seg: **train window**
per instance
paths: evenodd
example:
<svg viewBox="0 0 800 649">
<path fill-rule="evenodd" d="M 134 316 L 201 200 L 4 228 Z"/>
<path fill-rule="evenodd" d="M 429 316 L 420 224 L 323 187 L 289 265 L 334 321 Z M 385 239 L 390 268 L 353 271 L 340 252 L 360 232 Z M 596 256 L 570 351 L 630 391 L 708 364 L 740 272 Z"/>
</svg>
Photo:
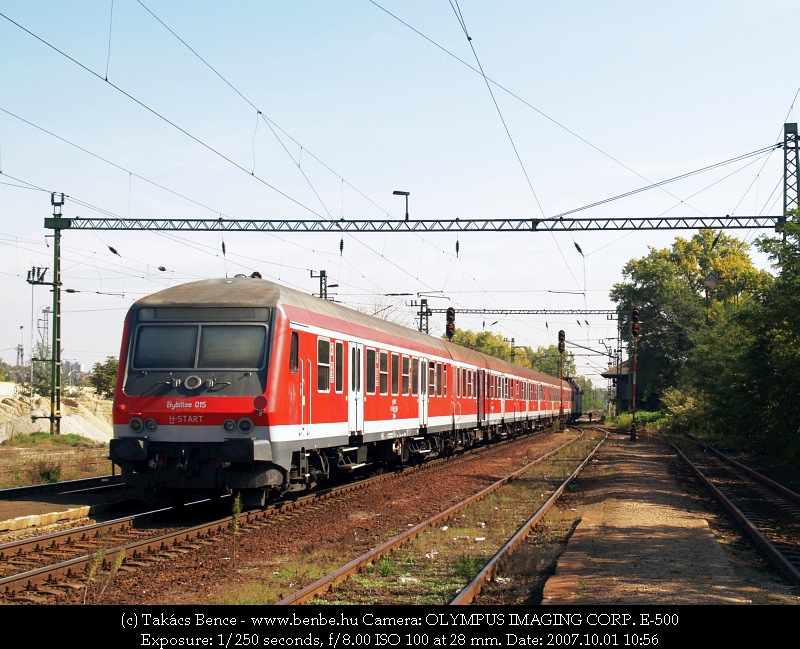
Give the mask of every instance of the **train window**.
<svg viewBox="0 0 800 649">
<path fill-rule="evenodd" d="M 402 395 L 409 395 L 410 391 L 409 363 L 410 359 L 406 356 L 403 356 L 402 361 Z"/>
<path fill-rule="evenodd" d="M 343 390 L 344 374 L 344 347 L 343 342 L 337 341 L 335 344 L 335 391 L 340 394 Z"/>
<path fill-rule="evenodd" d="M 384 395 L 388 394 L 388 353 L 384 351 L 385 352 L 380 352 L 379 359 L 380 394 Z"/>
<path fill-rule="evenodd" d="M 436 363 L 436 385 L 437 389 L 436 391 L 438 396 L 442 396 L 443 392 L 443 368 L 441 363 Z"/>
<path fill-rule="evenodd" d="M 197 368 L 218 369 L 255 369 L 263 366 L 266 343 L 266 328 L 259 325 L 201 325 L 200 330 L 200 342 L 197 363 Z"/>
<path fill-rule="evenodd" d="M 447 365 L 443 365 L 443 386 L 442 391 L 445 397 L 446 395 L 447 397 L 447 388 L 448 390 L 447 380 L 448 374 L 447 369 Z"/>
<path fill-rule="evenodd" d="M 299 343 L 298 338 L 298 332 L 293 331 L 291 334 L 290 348 L 289 367 L 291 373 L 297 373 L 299 366 L 299 354 L 298 347 Z"/>
<path fill-rule="evenodd" d="M 267 307 L 221 307 L 217 306 L 207 307 L 192 306 L 190 307 L 143 307 L 138 310 L 136 317 L 139 322 L 165 321 L 176 322 L 191 322 L 195 323 L 203 321 L 218 322 L 250 322 L 269 323 L 271 313 L 271 309 Z"/>
<path fill-rule="evenodd" d="M 376 382 L 376 350 L 372 349 L 366 349 L 366 394 L 375 394 Z"/>
<path fill-rule="evenodd" d="M 137 333 L 136 345 L 134 352 L 133 365 L 135 369 L 174 368 L 194 368 L 194 364 L 197 342 L 198 326 L 139 326 Z"/>
<path fill-rule="evenodd" d="M 431 362 L 429 364 L 428 388 L 428 392 L 429 396 L 435 396 L 435 363 Z"/>
<path fill-rule="evenodd" d="M 329 392 L 330 388 L 330 341 L 320 338 L 317 344 L 318 349 L 317 358 L 317 390 L 320 392 Z"/>
<path fill-rule="evenodd" d="M 395 353 L 392 353 L 391 358 L 391 391 L 392 395 L 398 395 L 399 391 L 399 355 Z"/>
<path fill-rule="evenodd" d="M 454 381 L 454 395 L 457 399 L 461 396 L 460 391 L 460 373 L 459 369 L 454 367 L 453 373 Z"/>
<path fill-rule="evenodd" d="M 411 385 L 411 393 L 414 397 L 418 395 L 419 379 L 419 366 L 420 362 L 418 358 L 413 358 L 412 362 Z"/>
<path fill-rule="evenodd" d="M 258 369 L 264 366 L 266 343 L 266 327 L 259 325 L 143 325 L 138 328 L 132 364 L 133 368 L 142 370 L 162 368 L 181 369 Z"/>
</svg>

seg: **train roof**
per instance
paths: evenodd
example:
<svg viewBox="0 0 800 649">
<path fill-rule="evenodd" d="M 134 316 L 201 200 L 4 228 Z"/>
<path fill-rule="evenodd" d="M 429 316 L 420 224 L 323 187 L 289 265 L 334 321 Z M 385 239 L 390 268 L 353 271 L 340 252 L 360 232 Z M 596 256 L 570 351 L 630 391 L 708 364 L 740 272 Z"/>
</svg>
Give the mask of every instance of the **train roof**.
<svg viewBox="0 0 800 649">
<path fill-rule="evenodd" d="M 448 357 L 457 362 L 462 362 L 504 373 L 511 373 L 541 382 L 558 383 L 558 379 L 467 348 L 395 323 L 372 316 L 329 300 L 322 299 L 260 278 L 236 277 L 199 280 L 167 288 L 137 300 L 130 310 L 146 307 L 183 306 L 270 307 L 289 307 L 294 320 L 298 309 L 305 311 L 319 319 L 331 319 L 379 333 L 381 341 L 386 342 L 401 338 L 420 351 Z"/>
</svg>

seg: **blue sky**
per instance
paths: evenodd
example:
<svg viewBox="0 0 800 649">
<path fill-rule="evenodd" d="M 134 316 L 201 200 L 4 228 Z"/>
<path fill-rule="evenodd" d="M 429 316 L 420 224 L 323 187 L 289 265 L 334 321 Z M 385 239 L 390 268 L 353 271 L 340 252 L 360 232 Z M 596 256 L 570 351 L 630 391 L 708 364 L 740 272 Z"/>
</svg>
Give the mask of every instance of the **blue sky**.
<svg viewBox="0 0 800 649">
<path fill-rule="evenodd" d="M 672 2 L 399 1 L 381 0 L 239 2 L 95 0 L 0 2 L 0 280 L 6 312 L 0 322 L 0 359 L 14 363 L 19 343 L 28 357 L 51 293 L 25 282 L 30 267 L 52 267 L 53 252 L 43 220 L 51 214 L 50 192 L 65 193 L 65 217 L 290 219 L 403 218 L 405 203 L 393 190 L 409 191 L 410 218 L 540 218 L 572 210 L 768 147 L 782 140 L 783 123 L 795 121 L 798 89 L 796 27 L 799 0 Z M 386 313 L 414 327 L 415 308 L 407 304 L 424 292 L 435 309 L 612 309 L 608 294 L 626 262 L 694 233 L 684 232 L 620 232 L 365 234 L 345 236 L 318 234 L 66 231 L 63 236 L 62 284 L 78 292 L 63 295 L 62 358 L 92 364 L 118 354 L 124 314 L 134 299 L 171 284 L 258 270 L 267 278 L 310 292 L 319 291 L 318 271 L 326 270 L 335 299 L 353 307 Z M 777 215 L 782 208 L 783 153 L 779 150 L 579 213 L 586 217 L 725 215 Z M 459 315 L 457 327 L 491 330 L 524 346 L 555 345 L 557 329 L 566 329 L 567 340 L 596 350 L 617 332 L 605 317 L 521 316 Z M 598 381 L 604 358 L 578 356 L 579 371 Z M 742 230 L 728 233 L 749 242 L 765 232 Z M 431 320 L 431 334 L 442 335 L 444 315 Z"/>
</svg>

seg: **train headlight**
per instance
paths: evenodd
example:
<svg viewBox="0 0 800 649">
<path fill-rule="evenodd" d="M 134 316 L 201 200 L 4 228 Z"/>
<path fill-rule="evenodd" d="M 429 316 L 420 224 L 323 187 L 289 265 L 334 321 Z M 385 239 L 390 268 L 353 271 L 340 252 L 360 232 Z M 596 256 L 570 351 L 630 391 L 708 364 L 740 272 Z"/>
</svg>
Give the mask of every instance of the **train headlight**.
<svg viewBox="0 0 800 649">
<path fill-rule="evenodd" d="M 129 422 L 129 427 L 133 433 L 141 433 L 144 428 L 144 424 L 143 420 L 139 417 L 132 417 Z"/>
<path fill-rule="evenodd" d="M 236 422 L 232 419 L 228 419 L 223 423 L 223 427 L 226 432 L 234 432 L 236 428 Z"/>
<path fill-rule="evenodd" d="M 194 390 L 198 388 L 202 385 L 202 380 L 199 376 L 195 375 L 191 375 L 184 380 L 184 386 L 189 390 Z"/>
<path fill-rule="evenodd" d="M 144 425 L 147 430 L 151 432 L 155 431 L 157 428 L 157 424 L 156 420 L 152 418 L 147 418 L 149 419 L 145 420 Z"/>
<path fill-rule="evenodd" d="M 252 420 L 248 418 L 241 418 L 237 424 L 238 428 L 241 433 L 248 433 L 252 430 L 254 425 Z"/>
</svg>

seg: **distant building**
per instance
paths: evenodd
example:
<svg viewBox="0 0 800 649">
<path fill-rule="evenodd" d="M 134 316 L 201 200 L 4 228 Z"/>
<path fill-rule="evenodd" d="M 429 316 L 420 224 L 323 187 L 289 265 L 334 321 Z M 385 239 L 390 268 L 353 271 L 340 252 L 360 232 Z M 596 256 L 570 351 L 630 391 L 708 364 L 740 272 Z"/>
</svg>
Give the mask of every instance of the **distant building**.
<svg viewBox="0 0 800 649">
<path fill-rule="evenodd" d="M 615 401 L 618 414 L 632 409 L 632 389 L 629 378 L 630 374 L 629 361 L 627 360 L 620 364 L 610 368 L 605 372 L 600 375 L 604 378 L 611 379 L 612 383 L 616 390 L 616 396 Z"/>
<path fill-rule="evenodd" d="M 65 373 L 70 374 L 76 373 L 77 374 L 85 372 L 84 365 L 80 362 L 75 360 L 71 361 L 68 360 L 63 362 L 63 365 Z"/>
</svg>

